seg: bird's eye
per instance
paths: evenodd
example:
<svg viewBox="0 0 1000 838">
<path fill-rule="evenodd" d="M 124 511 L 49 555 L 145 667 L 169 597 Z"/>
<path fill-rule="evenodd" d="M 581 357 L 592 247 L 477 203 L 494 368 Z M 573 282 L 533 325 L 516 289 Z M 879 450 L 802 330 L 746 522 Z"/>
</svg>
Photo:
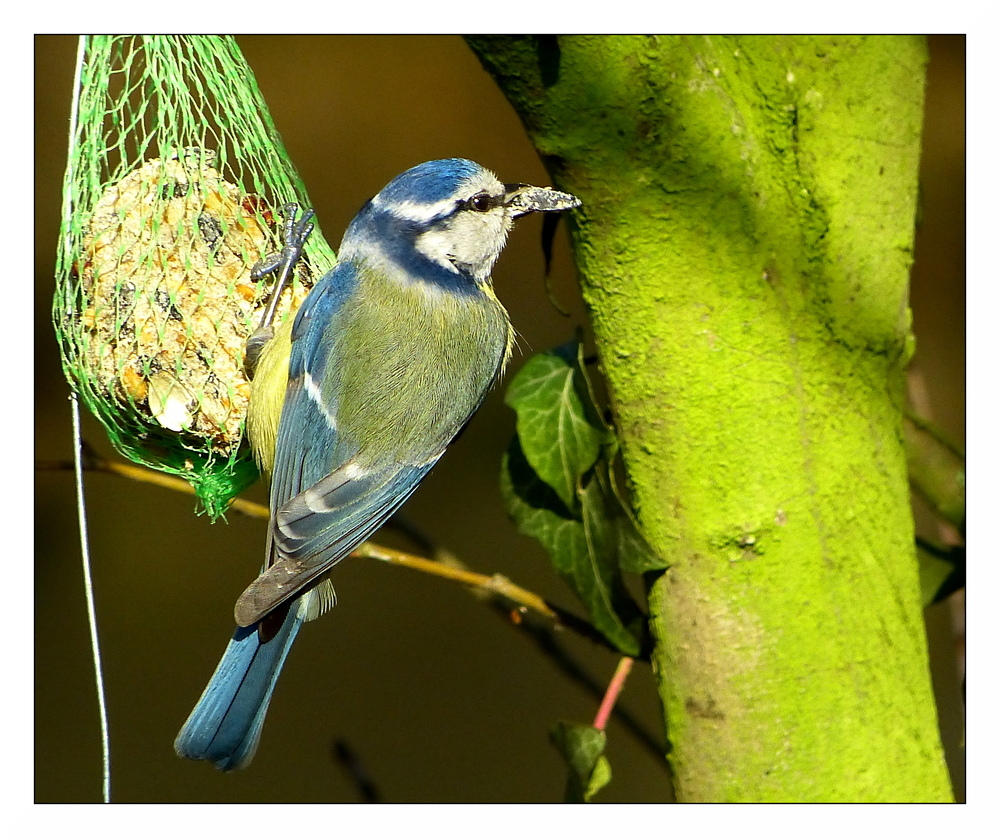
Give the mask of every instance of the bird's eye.
<svg viewBox="0 0 1000 838">
<path fill-rule="evenodd" d="M 467 204 L 468 208 L 480 212 L 485 212 L 492 208 L 493 203 L 490 195 L 485 192 L 481 192 L 468 199 Z"/>
</svg>

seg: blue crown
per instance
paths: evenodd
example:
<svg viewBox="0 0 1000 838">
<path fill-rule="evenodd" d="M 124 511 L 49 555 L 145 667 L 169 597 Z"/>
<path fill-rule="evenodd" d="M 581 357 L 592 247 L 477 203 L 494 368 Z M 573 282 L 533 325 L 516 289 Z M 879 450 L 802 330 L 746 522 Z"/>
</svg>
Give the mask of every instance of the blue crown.
<svg viewBox="0 0 1000 838">
<path fill-rule="evenodd" d="M 463 158 L 447 158 L 423 163 L 404 172 L 392 180 L 379 194 L 380 199 L 390 203 L 408 201 L 431 204 L 447 199 L 456 193 L 462 183 L 483 171 L 483 168 L 474 162 Z"/>
</svg>

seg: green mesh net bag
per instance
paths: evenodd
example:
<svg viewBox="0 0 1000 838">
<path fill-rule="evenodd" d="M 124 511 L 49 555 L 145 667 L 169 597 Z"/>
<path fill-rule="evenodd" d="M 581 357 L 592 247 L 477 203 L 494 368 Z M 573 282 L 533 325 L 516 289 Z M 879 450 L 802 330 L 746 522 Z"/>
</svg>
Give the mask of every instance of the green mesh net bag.
<svg viewBox="0 0 1000 838">
<path fill-rule="evenodd" d="M 243 370 L 244 344 L 259 322 L 275 283 L 273 274 L 256 283 L 250 272 L 256 263 L 281 248 L 282 207 L 289 202 L 310 206 L 302 183 L 286 153 L 249 68 L 232 38 L 215 36 L 92 36 L 81 38 L 56 275 L 54 322 L 67 378 L 78 395 L 103 424 L 115 448 L 132 461 L 187 478 L 211 516 L 219 516 L 236 494 L 258 475 L 243 437 L 250 387 Z M 317 229 L 309 239 L 305 255 L 278 305 L 278 322 L 296 309 L 311 286 L 334 262 L 333 253 Z"/>
</svg>

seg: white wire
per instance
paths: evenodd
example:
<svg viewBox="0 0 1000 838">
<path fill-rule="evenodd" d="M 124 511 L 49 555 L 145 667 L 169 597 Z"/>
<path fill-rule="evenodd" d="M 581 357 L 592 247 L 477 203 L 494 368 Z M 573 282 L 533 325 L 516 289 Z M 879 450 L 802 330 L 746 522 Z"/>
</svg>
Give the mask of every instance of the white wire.
<svg viewBox="0 0 1000 838">
<path fill-rule="evenodd" d="M 74 393 L 70 395 L 73 431 L 74 458 L 78 515 L 84 583 L 101 729 L 103 769 L 102 774 L 102 794 L 104 802 L 109 803 L 111 778 L 108 720 L 91 568 L 83 475 L 81 426 L 78 394 Z M 86 36 L 81 36 L 79 40 L 70 123 L 70 134 L 66 181 L 64 185 L 63 226 L 65 234 L 69 235 L 72 212 L 72 195 L 74 148 L 77 126 L 82 70 L 86 44 Z"/>
<path fill-rule="evenodd" d="M 80 410 L 78 397 L 75 393 L 70 396 L 72 406 L 74 455 L 77 496 L 77 508 L 80 532 L 81 552 L 88 617 L 101 729 L 103 769 L 102 795 L 104 802 L 110 802 L 110 783 L 111 779 L 108 722 L 99 639 L 89 549 L 89 542 L 83 478 L 82 447 L 82 439 L 80 427 Z"/>
</svg>

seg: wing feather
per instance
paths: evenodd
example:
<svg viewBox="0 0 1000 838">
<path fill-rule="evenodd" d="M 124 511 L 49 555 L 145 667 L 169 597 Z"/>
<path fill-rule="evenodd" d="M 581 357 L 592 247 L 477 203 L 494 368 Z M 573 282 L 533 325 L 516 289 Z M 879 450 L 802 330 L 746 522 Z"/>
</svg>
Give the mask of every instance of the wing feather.
<svg viewBox="0 0 1000 838">
<path fill-rule="evenodd" d="M 319 583 L 328 570 L 380 527 L 409 497 L 471 415 L 501 370 L 509 352 L 510 330 L 506 314 L 492 296 L 431 296 L 416 283 L 405 283 L 367 268 L 342 262 L 319 282 L 298 312 L 292 328 L 286 393 L 277 433 L 270 498 L 271 520 L 265 569 L 237 601 L 236 618 L 241 627 L 252 625 L 284 602 Z"/>
<path fill-rule="evenodd" d="M 290 500 L 277 514 L 272 530 L 274 562 L 243 593 L 235 606 L 238 625 L 249 626 L 285 601 L 305 589 L 380 527 L 412 493 L 434 463 L 417 466 L 397 467 L 391 472 L 381 474 L 381 484 L 373 491 L 370 485 L 359 492 L 352 491 L 344 497 L 346 504 L 330 506 L 320 511 L 307 511 L 304 497 L 314 490 L 308 489 Z M 327 503 L 334 503 L 333 492 L 323 497 Z"/>
</svg>

